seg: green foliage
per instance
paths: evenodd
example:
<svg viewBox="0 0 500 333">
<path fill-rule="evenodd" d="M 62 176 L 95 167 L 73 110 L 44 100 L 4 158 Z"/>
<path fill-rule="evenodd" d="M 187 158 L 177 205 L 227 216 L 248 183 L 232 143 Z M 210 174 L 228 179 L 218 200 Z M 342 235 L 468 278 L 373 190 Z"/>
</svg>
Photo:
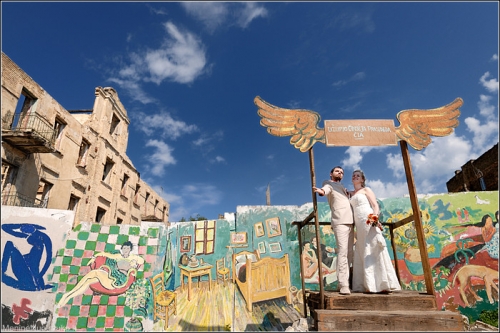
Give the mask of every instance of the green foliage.
<svg viewBox="0 0 500 333">
<path fill-rule="evenodd" d="M 199 214 L 198 213 L 195 217 L 191 216 L 189 217 L 189 221 L 198 221 L 209 220 L 206 217 L 202 216 Z M 179 222 L 185 222 L 187 221 L 183 216 Z"/>
<path fill-rule="evenodd" d="M 498 309 L 494 309 L 496 310 L 484 310 L 480 313 L 479 318 L 479 320 L 487 324 L 494 326 L 498 328 Z"/>
</svg>

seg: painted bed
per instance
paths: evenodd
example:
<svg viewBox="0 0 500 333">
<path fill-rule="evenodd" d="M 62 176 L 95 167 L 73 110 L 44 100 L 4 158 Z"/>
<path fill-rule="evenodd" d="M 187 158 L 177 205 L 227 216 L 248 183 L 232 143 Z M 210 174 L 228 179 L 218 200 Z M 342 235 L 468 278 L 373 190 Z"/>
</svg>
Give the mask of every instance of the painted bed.
<svg viewBox="0 0 500 333">
<path fill-rule="evenodd" d="M 275 258 L 269 257 L 261 258 L 257 250 L 253 252 L 244 251 L 232 255 L 232 261 L 233 283 L 237 284 L 241 293 L 245 300 L 248 311 L 252 312 L 253 303 L 257 302 L 281 297 L 285 297 L 288 304 L 292 303 L 290 291 L 291 284 L 290 279 L 290 270 L 288 254 L 284 254 L 282 258 Z"/>
</svg>

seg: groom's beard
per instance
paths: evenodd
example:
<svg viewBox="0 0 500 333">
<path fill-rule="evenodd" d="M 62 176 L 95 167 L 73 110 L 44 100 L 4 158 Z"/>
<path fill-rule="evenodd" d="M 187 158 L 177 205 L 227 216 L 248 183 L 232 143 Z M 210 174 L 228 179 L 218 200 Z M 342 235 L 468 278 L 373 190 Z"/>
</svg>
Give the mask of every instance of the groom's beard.
<svg viewBox="0 0 500 333">
<path fill-rule="evenodd" d="M 333 175 L 331 179 L 335 182 L 340 182 L 342 179 L 342 177 L 334 176 Z"/>
</svg>

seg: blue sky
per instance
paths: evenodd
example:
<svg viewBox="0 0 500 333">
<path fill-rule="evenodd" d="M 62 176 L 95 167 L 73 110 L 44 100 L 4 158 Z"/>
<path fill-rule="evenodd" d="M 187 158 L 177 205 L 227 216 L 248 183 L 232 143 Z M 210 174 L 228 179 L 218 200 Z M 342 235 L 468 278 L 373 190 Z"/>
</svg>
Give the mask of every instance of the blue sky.
<svg viewBox="0 0 500 333">
<path fill-rule="evenodd" d="M 257 96 L 276 106 L 313 110 L 321 115 L 320 128 L 325 120 L 356 119 L 393 119 L 398 127 L 397 112 L 407 109 L 429 109 L 446 105 L 458 97 L 463 99 L 459 125 L 451 136 L 437 138 L 426 148 L 420 151 L 408 148 L 418 194 L 447 193 L 446 183 L 464 163 L 479 156 L 498 142 L 498 2 L 139 2 L 4 2 L 2 6 L 2 50 L 66 109 L 92 109 L 95 86 L 115 87 L 131 121 L 127 154 L 144 179 L 170 203 L 170 221 L 198 215 L 213 219 L 226 212 L 236 212 L 236 206 L 266 205 L 266 187 L 270 184 L 271 205 L 300 205 L 312 201 L 309 156 L 290 145 L 289 137 L 272 137 L 262 125 L 253 100 Z M 335 164 L 345 168 L 344 186 L 352 189 L 351 174 L 357 167 L 365 171 L 367 182 L 379 198 L 400 197 L 408 194 L 400 147 L 329 147 L 317 142 L 314 149 L 316 183 L 321 184 Z"/>
</svg>

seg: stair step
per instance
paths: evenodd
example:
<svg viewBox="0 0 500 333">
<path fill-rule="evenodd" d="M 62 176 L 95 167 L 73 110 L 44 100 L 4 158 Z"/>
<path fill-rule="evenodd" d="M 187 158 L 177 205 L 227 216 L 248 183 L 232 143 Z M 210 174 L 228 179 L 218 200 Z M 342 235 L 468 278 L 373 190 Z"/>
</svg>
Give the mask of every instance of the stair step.
<svg viewBox="0 0 500 333">
<path fill-rule="evenodd" d="M 372 310 L 376 309 L 380 311 L 404 310 L 434 311 L 438 310 L 435 296 L 422 293 L 415 291 L 400 291 L 389 294 L 380 294 L 352 293 L 349 295 L 342 295 L 337 292 L 331 292 L 325 293 L 325 310 Z M 319 308 L 319 294 L 311 293 L 308 298 L 308 302 L 311 308 Z"/>
<path fill-rule="evenodd" d="M 460 313 L 448 311 L 422 311 L 416 310 L 382 311 L 373 307 L 372 311 L 360 310 L 325 310 L 317 309 L 312 311 L 315 324 L 316 331 L 464 331 L 463 319 Z"/>
</svg>

